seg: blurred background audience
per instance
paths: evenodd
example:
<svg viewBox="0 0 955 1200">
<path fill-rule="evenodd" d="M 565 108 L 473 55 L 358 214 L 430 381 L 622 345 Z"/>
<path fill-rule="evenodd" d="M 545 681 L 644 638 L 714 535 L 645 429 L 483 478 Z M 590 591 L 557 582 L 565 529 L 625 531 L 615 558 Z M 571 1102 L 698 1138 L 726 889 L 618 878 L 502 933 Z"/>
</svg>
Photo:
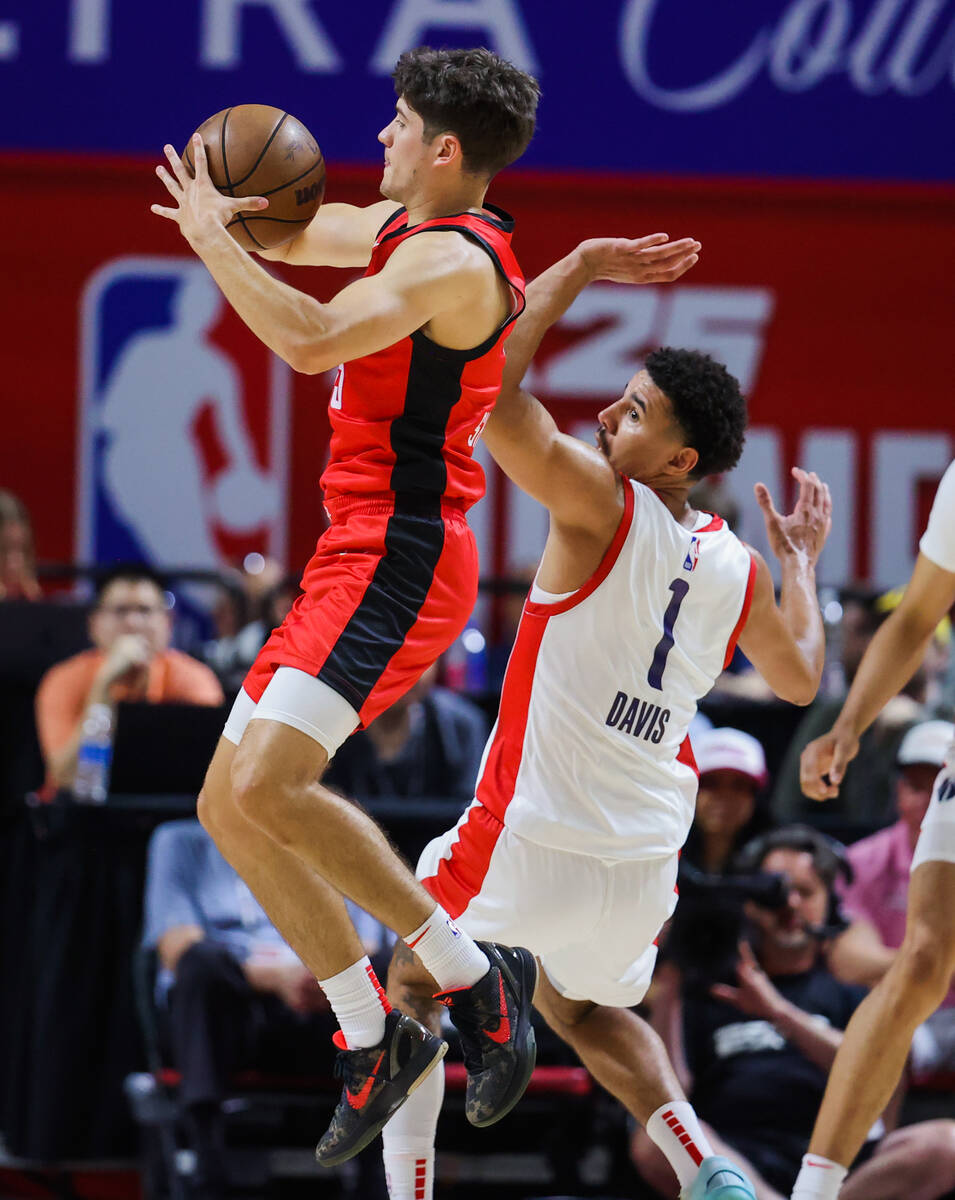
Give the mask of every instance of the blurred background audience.
<svg viewBox="0 0 955 1200">
<path fill-rule="evenodd" d="M 762 835 L 744 847 L 735 862 L 739 871 L 777 874 L 784 879 L 784 891 L 772 905 L 747 899 L 738 908 L 737 942 L 724 943 L 731 955 L 684 973 L 671 960 L 657 972 L 651 1017 L 716 1150 L 746 1162 L 759 1200 L 786 1200 L 799 1169 L 843 1030 L 866 991 L 838 980 L 828 967 L 824 951 L 838 924 L 836 884 L 841 868 L 842 850 L 808 826 L 790 826 Z M 899 1136 L 885 1137 L 885 1125 L 880 1120 L 841 1194 L 849 1200 L 870 1200 L 874 1196 L 919 1196 L 923 1200 L 944 1196 L 955 1184 L 955 1120 L 936 1120 L 907 1127 Z M 643 1129 L 633 1131 L 630 1150 L 637 1170 L 661 1197 L 675 1197 L 676 1186 L 671 1169 Z"/>
<path fill-rule="evenodd" d="M 844 591 L 840 598 L 842 613 L 837 629 L 839 673 L 831 695 L 821 696 L 810 706 L 794 734 L 776 780 L 770 805 L 776 821 L 806 820 L 814 824 L 823 824 L 841 836 L 856 836 L 893 820 L 895 765 L 899 744 L 909 725 L 931 715 L 943 702 L 944 677 L 947 671 L 951 628 L 947 620 L 941 624 L 926 649 L 923 661 L 901 693 L 891 701 L 863 735 L 858 757 L 848 766 L 838 798 L 822 806 L 804 796 L 799 785 L 799 758 L 805 745 L 831 728 L 854 678 L 862 656 L 879 627 L 898 602 L 899 592 L 880 594 L 858 589 Z"/>
<path fill-rule="evenodd" d="M 865 950 L 858 950 L 849 961 L 830 960 L 834 969 L 849 973 L 871 986 L 885 973 L 893 958 L 892 952 L 901 945 L 905 930 L 910 869 L 920 828 L 932 794 L 933 784 L 955 734 L 955 725 L 947 721 L 933 720 L 913 725 L 901 740 L 896 757 L 895 800 L 897 819 L 892 825 L 849 846 L 846 854 L 855 874 L 852 882 L 839 885 L 843 908 L 850 918 L 867 924 L 875 934 Z M 941 1008 L 916 1031 L 911 1054 L 912 1069 L 917 1073 L 955 1071 L 955 985 Z"/>
<path fill-rule="evenodd" d="M 685 862 L 709 874 L 722 874 L 727 870 L 737 851 L 750 839 L 767 828 L 771 822 L 765 799 L 765 789 L 769 779 L 763 748 L 756 738 L 740 730 L 724 727 L 704 730 L 693 739 L 693 749 L 700 775 L 695 818 L 681 857 L 681 867 Z"/>
<path fill-rule="evenodd" d="M 337 753 L 324 777 L 327 784 L 362 802 L 379 797 L 439 798 L 462 809 L 471 800 L 488 730 L 488 723 L 483 710 L 468 698 L 436 684 L 440 664 L 430 667 L 415 686 L 366 728 L 353 734 Z"/>
<path fill-rule="evenodd" d="M 36 574 L 36 560 L 32 526 L 27 508 L 19 498 L 9 491 L 0 489 L 0 600 L 39 600 L 42 593 Z"/>
<path fill-rule="evenodd" d="M 224 700 L 222 688 L 211 668 L 170 647 L 172 624 L 162 583 L 156 573 L 139 565 L 118 566 L 100 580 L 89 620 L 89 635 L 94 647 L 52 667 L 41 679 L 36 696 L 36 721 L 49 782 L 56 787 L 69 787 L 73 782 L 85 725 L 94 706 L 114 707 L 119 701 L 172 702 L 219 706 Z"/>
</svg>

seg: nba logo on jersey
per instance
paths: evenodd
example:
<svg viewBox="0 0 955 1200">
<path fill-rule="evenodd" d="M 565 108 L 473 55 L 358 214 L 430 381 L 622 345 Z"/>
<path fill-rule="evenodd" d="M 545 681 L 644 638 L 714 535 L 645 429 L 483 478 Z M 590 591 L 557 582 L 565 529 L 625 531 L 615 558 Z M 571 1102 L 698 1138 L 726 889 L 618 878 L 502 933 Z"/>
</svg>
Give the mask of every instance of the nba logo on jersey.
<svg viewBox="0 0 955 1200">
<path fill-rule="evenodd" d="M 695 570 L 699 560 L 700 548 L 700 539 L 692 535 L 689 549 L 683 563 L 683 569 L 690 572 Z"/>
<path fill-rule="evenodd" d="M 289 369 L 244 327 L 201 264 L 192 258 L 121 258 L 105 264 L 87 282 L 81 308 L 81 396 L 79 442 L 77 554 L 85 561 L 141 560 L 161 566 L 214 568 L 254 550 L 282 559 L 285 550 Z"/>
</svg>

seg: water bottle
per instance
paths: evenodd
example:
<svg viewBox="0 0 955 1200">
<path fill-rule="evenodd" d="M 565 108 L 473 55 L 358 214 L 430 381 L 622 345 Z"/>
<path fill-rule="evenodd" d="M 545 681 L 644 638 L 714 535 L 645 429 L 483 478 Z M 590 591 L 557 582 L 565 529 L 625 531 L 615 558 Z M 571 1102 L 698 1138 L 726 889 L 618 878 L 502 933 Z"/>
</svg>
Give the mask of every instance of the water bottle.
<svg viewBox="0 0 955 1200">
<path fill-rule="evenodd" d="M 113 715 L 111 707 L 105 703 L 95 703 L 90 705 L 84 718 L 73 787 L 73 793 L 77 802 L 87 804 L 103 804 L 107 797 L 112 753 Z"/>
</svg>

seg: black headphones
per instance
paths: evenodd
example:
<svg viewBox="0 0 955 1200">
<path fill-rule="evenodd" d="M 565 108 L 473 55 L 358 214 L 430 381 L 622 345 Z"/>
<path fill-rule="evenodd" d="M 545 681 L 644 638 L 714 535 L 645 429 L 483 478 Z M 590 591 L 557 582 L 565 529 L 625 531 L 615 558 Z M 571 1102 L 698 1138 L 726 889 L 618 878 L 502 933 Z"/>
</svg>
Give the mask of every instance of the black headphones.
<svg viewBox="0 0 955 1200">
<path fill-rule="evenodd" d="M 732 872 L 751 875 L 761 872 L 764 859 L 775 849 L 786 849 L 807 852 L 812 856 L 814 868 L 827 888 L 829 902 L 825 925 L 817 931 L 820 936 L 830 937 L 845 930 L 850 923 L 842 911 L 835 884 L 839 875 L 850 885 L 854 880 L 854 871 L 843 843 L 807 825 L 794 824 L 760 834 L 745 844 L 734 858 L 731 867 Z"/>
</svg>

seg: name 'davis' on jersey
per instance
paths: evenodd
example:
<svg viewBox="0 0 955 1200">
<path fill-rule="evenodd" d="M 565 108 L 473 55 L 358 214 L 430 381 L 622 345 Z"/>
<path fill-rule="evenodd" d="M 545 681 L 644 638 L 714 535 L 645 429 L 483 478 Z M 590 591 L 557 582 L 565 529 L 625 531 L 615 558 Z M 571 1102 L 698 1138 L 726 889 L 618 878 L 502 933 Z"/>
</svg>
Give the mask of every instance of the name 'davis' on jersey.
<svg viewBox="0 0 955 1200">
<path fill-rule="evenodd" d="M 633 737 L 659 744 L 665 734 L 666 726 L 671 714 L 669 709 L 662 708 L 657 704 L 631 696 L 618 690 L 606 719 L 605 724 L 622 732 L 630 733 Z"/>
</svg>

